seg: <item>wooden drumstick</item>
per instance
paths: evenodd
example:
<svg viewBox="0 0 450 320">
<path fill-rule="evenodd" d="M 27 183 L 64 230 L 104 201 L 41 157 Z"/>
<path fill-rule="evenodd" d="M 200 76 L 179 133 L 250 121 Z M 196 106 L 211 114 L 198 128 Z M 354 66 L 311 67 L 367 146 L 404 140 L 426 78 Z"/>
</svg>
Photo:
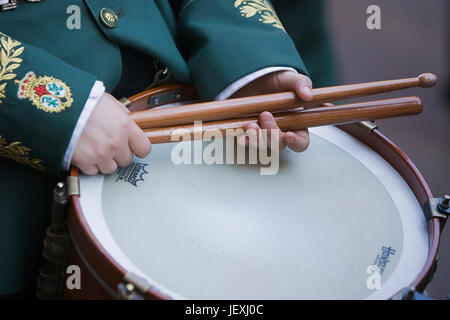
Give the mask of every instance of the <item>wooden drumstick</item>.
<svg viewBox="0 0 450 320">
<path fill-rule="evenodd" d="M 317 126 L 332 125 L 394 117 L 418 114 L 422 112 L 423 109 L 421 101 L 418 97 L 405 97 L 402 98 L 374 101 L 329 107 L 312 108 L 307 110 L 286 112 L 275 115 L 275 119 L 281 130 L 285 131 L 298 130 Z M 194 125 L 185 125 L 181 126 L 149 129 L 143 130 L 151 142 L 156 144 L 172 142 L 172 136 L 179 137 L 180 134 L 189 134 L 192 139 L 197 138 L 198 134 L 194 135 L 195 129 Z M 245 131 L 248 124 L 253 123 L 258 123 L 258 117 L 248 117 L 246 118 L 208 122 L 203 123 L 201 128 L 202 136 L 207 131 L 215 130 L 220 132 L 223 137 L 227 135 L 226 129 L 241 129 Z"/>
<path fill-rule="evenodd" d="M 313 100 L 306 102 L 300 100 L 294 92 L 289 92 L 261 95 L 257 96 L 193 104 L 189 105 L 168 107 L 159 109 L 153 109 L 135 112 L 131 114 L 132 119 L 142 128 L 150 128 L 179 125 L 192 123 L 195 121 L 214 121 L 256 115 L 264 111 L 278 112 L 293 109 L 299 106 L 306 108 L 317 106 L 323 103 L 383 93 L 398 90 L 415 87 L 429 88 L 435 85 L 437 78 L 434 74 L 427 73 L 414 78 L 383 81 L 338 86 L 313 89 Z"/>
</svg>

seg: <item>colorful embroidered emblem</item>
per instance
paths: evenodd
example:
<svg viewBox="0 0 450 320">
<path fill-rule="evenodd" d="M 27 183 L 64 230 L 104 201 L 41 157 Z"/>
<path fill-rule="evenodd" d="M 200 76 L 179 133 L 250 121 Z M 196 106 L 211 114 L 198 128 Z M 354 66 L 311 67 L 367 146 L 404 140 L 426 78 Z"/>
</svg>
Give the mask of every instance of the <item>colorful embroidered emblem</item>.
<svg viewBox="0 0 450 320">
<path fill-rule="evenodd" d="M 2 98 L 6 97 L 5 93 L 6 85 L 7 84 L 6 80 L 10 80 L 15 79 L 16 75 L 13 71 L 21 66 L 22 59 L 18 57 L 23 53 L 25 47 L 20 47 L 21 43 L 12 39 L 8 36 L 0 32 L 0 103 L 2 103 Z"/>
<path fill-rule="evenodd" d="M 259 21 L 266 24 L 269 24 L 284 31 L 285 30 L 281 22 L 271 4 L 266 0 L 235 0 L 234 7 L 239 9 L 242 16 L 246 18 L 250 18 L 256 15 L 259 15 Z"/>
<path fill-rule="evenodd" d="M 29 156 L 30 149 L 22 145 L 21 142 L 13 142 L 8 144 L 5 138 L 0 135 L 0 157 L 15 161 L 22 164 L 44 172 L 45 172 L 45 168 L 41 163 L 41 159 L 30 159 Z"/>
<path fill-rule="evenodd" d="M 72 95 L 70 89 L 63 81 L 47 76 L 37 77 L 33 71 L 29 71 L 21 81 L 15 81 L 19 86 L 17 94 L 19 99 L 23 99 L 27 98 L 38 108 L 44 111 L 52 113 L 58 113 L 71 106 L 73 102 Z"/>
</svg>

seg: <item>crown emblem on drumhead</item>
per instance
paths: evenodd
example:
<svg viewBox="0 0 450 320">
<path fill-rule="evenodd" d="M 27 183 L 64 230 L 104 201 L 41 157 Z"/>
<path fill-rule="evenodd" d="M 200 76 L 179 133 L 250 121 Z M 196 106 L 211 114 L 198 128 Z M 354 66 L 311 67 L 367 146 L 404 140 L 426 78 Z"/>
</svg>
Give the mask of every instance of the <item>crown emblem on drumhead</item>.
<svg viewBox="0 0 450 320">
<path fill-rule="evenodd" d="M 15 81 L 18 85 L 18 90 L 17 95 L 19 99 L 28 99 L 38 108 L 46 112 L 54 113 L 58 113 L 71 106 L 73 99 L 70 89 L 62 80 L 47 76 L 37 77 L 33 71 L 29 71 L 20 81 Z"/>
</svg>

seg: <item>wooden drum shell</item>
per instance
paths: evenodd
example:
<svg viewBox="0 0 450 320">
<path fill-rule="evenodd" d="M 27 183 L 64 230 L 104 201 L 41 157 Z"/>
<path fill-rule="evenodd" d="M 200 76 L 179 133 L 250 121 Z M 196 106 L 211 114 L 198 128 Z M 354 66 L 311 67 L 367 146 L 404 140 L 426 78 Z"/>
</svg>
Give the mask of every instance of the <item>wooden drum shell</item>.
<svg viewBox="0 0 450 320">
<path fill-rule="evenodd" d="M 95 235 L 89 227 L 83 215 L 78 196 L 72 196 L 70 200 L 70 207 L 68 213 L 68 222 L 73 242 L 69 263 L 81 266 L 82 290 L 64 290 L 63 299 L 107 299 L 120 298 L 118 287 L 124 280 L 127 270 L 123 269 L 108 253 L 96 239 Z M 365 144 L 381 156 L 402 176 L 413 192 L 419 203 L 423 206 L 427 200 L 433 198 L 431 191 L 424 178 L 406 154 L 377 129 L 368 131 L 355 124 L 346 124 L 338 127 Z M 439 248 L 439 242 L 441 230 L 441 221 L 437 218 L 433 218 L 428 221 L 429 247 L 428 258 L 422 270 L 410 286 L 421 293 L 431 280 L 436 267 L 436 260 Z M 150 287 L 145 294 L 146 299 L 167 299 L 170 298 L 155 288 Z M 77 168 L 72 168 L 70 175 L 78 176 Z M 152 95 L 147 92 L 141 97 L 148 98 Z M 133 101 L 139 100 L 140 96 L 135 96 Z"/>
</svg>

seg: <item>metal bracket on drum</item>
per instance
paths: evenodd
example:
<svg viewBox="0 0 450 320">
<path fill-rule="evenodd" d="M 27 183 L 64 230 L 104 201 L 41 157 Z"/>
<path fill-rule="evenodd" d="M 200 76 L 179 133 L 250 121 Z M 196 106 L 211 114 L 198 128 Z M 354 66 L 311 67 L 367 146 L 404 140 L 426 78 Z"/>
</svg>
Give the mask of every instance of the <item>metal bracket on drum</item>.
<svg viewBox="0 0 450 320">
<path fill-rule="evenodd" d="M 73 196 L 80 196 L 80 192 L 79 181 L 78 177 L 74 176 L 68 176 L 66 179 L 66 185 L 67 195 L 68 197 Z"/>
<path fill-rule="evenodd" d="M 442 219 L 444 223 L 450 214 L 450 195 L 445 195 L 444 197 L 440 198 L 433 198 L 426 201 L 423 206 L 425 216 L 427 220 L 427 221 L 433 218 L 438 218 Z"/>
<path fill-rule="evenodd" d="M 392 300 L 433 300 L 433 299 L 424 294 L 419 292 L 414 289 L 416 288 L 408 287 L 401 290 L 391 298 L 389 299 Z"/>
<path fill-rule="evenodd" d="M 166 92 L 155 95 L 151 97 L 148 101 L 148 106 L 151 108 L 161 105 L 178 102 L 182 101 L 183 95 L 184 97 L 184 92 L 181 90 L 175 90 L 177 91 Z"/>
<path fill-rule="evenodd" d="M 373 130 L 377 129 L 378 127 L 375 123 L 374 121 L 360 121 L 362 122 L 357 122 L 356 125 L 365 131 L 370 134 Z"/>
<path fill-rule="evenodd" d="M 126 300 L 144 300 L 147 292 L 150 287 L 149 283 L 144 279 L 140 277 L 133 273 L 127 273 L 124 277 L 123 282 L 118 285 L 118 290 L 120 297 Z"/>
</svg>

